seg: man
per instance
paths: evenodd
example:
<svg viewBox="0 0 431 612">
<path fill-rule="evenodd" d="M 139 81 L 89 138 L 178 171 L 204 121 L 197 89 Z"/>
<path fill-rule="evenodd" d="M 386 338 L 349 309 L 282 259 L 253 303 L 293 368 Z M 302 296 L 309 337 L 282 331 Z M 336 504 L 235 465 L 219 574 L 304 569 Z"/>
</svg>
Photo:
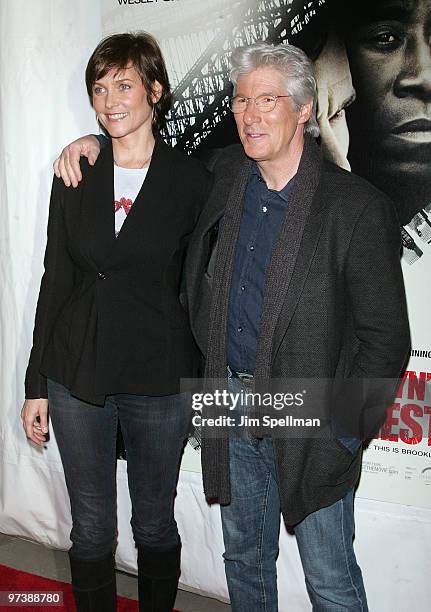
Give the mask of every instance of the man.
<svg viewBox="0 0 431 612">
<path fill-rule="evenodd" d="M 228 364 L 231 374 L 229 389 L 239 392 L 252 376 L 266 380 L 271 378 L 398 377 L 408 353 L 409 335 L 403 285 L 399 262 L 400 232 L 392 204 L 366 182 L 325 161 L 312 136 L 318 133 L 314 115 L 315 83 L 310 62 L 301 51 L 288 45 L 275 47 L 262 43 L 233 51 L 231 78 L 235 87 L 231 105 L 242 146 L 225 148 L 214 168 L 215 186 L 192 239 L 187 268 L 190 313 L 196 338 L 206 357 L 206 378 L 222 378 Z M 315 610 L 367 610 L 367 603 L 360 570 L 353 551 L 353 490 L 359 475 L 361 454 L 354 439 L 339 440 L 321 439 L 246 438 L 230 434 L 228 440 L 203 440 L 203 472 L 206 495 L 221 501 L 227 579 L 234 612 L 277 610 L 276 566 L 280 506 L 286 523 L 294 525 L 309 595 Z M 383 409 L 373 415 L 363 415 L 362 437 L 370 436 L 384 413 Z M 219 225 L 217 253 L 211 252 L 212 234 Z"/>
<path fill-rule="evenodd" d="M 391 197 L 398 208 L 401 223 L 405 225 L 410 222 L 413 216 L 429 204 L 431 197 L 431 181 L 429 169 L 431 158 L 431 53 L 430 34 L 431 0 L 364 0 L 348 3 L 341 0 L 332 0 L 332 20 L 345 42 L 357 98 L 348 111 L 349 126 L 351 133 L 351 145 L 349 156 L 353 171 L 368 179 Z M 426 218 L 425 211 L 418 220 Z M 368 120 L 364 126 L 364 116 Z"/>
<path fill-rule="evenodd" d="M 231 58 L 234 95 L 230 101 L 241 143 L 223 150 L 213 164 L 215 186 L 196 228 L 189 249 L 186 273 L 190 314 L 196 339 L 206 359 L 205 372 L 206 379 L 228 378 L 229 391 L 240 393 L 249 389 L 254 380 L 280 378 L 343 379 L 398 377 L 409 350 L 409 334 L 403 284 L 399 261 L 400 239 L 398 222 L 391 201 L 363 180 L 325 161 L 313 137 L 319 135 L 315 115 L 316 86 L 311 63 L 301 51 L 289 45 L 272 46 L 262 43 L 235 50 Z M 362 612 L 368 609 L 362 577 L 353 549 L 353 491 L 359 475 L 361 461 L 360 440 L 351 433 L 344 438 L 255 436 L 248 430 L 243 435 L 231 432 L 203 440 L 203 473 L 206 496 L 221 503 L 227 579 L 233 612 L 274 612 L 278 609 L 276 565 L 281 510 L 285 523 L 294 526 L 313 610 Z M 365 440 L 384 418 L 384 407 L 367 400 L 358 420 L 357 436 Z"/>
</svg>

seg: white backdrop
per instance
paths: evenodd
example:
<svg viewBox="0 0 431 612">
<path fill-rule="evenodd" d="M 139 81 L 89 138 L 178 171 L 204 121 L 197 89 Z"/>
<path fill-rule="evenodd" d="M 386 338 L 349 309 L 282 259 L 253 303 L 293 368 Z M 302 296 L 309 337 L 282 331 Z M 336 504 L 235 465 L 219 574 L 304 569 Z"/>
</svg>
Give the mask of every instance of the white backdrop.
<svg viewBox="0 0 431 612">
<path fill-rule="evenodd" d="M 52 162 L 61 145 L 83 132 L 94 131 L 95 124 L 83 83 L 83 74 L 88 57 L 101 35 L 100 7 L 97 0 L 34 0 L 26 3 L 0 2 L 0 204 L 1 208 L 0 241 L 1 256 L 0 271 L 0 332 L 1 344 L 0 383 L 0 437 L 1 443 L 0 530 L 7 533 L 19 533 L 55 545 L 68 520 L 64 502 L 64 490 L 53 486 L 59 478 L 60 468 L 55 444 L 50 444 L 48 452 L 42 452 L 30 446 L 24 438 L 18 415 L 23 399 L 23 383 L 34 318 L 35 307 L 42 270 L 49 196 L 52 179 Z"/>
<path fill-rule="evenodd" d="M 69 544 L 70 514 L 61 466 L 54 438 L 43 452 L 26 443 L 18 413 L 23 400 L 23 381 L 31 338 L 35 306 L 42 268 L 52 161 L 63 144 L 83 133 L 95 131 L 96 125 L 86 95 L 83 76 L 86 62 L 101 34 L 101 11 L 99 0 L 33 0 L 27 3 L 0 2 L 0 205 L 2 220 L 0 227 L 0 334 L 1 352 L 0 375 L 0 531 L 33 539 L 53 547 L 67 548 Z M 402 612 L 413 607 L 416 612 L 429 610 L 431 563 L 431 514 L 429 510 L 389 503 L 357 499 L 357 552 L 364 571 L 371 609 L 380 612 Z M 218 508 L 207 506 L 202 494 L 200 475 L 196 470 L 197 455 L 189 449 L 180 478 L 176 510 L 184 545 L 182 583 L 188 587 L 211 593 L 222 598 L 227 596 L 221 554 L 223 549 Z M 303 584 L 303 578 L 294 538 L 282 532 L 279 566 L 281 610 L 305 611 L 310 609 Z M 117 557 L 119 567 L 134 571 L 135 554 L 128 522 L 130 509 L 126 483 L 125 464 L 121 461 L 118 473 L 120 538 Z"/>
</svg>

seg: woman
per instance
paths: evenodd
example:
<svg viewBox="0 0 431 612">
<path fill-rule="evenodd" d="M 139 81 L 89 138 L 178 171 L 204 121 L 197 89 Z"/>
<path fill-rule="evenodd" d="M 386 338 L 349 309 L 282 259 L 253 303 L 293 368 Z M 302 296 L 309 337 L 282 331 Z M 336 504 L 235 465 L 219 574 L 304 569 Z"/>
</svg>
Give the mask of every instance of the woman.
<svg viewBox="0 0 431 612">
<path fill-rule="evenodd" d="M 51 197 L 45 265 L 36 314 L 33 346 L 26 377 L 26 400 L 21 414 L 28 439 L 43 445 L 48 433 L 48 407 L 64 468 L 71 505 L 73 523 L 70 556 L 73 589 L 78 610 L 115 610 L 116 600 L 113 550 L 116 542 L 116 429 L 120 421 L 128 459 L 128 477 L 132 508 L 132 528 L 137 549 L 140 610 L 170 611 L 175 601 L 180 565 L 180 540 L 173 514 L 173 502 L 181 452 L 190 422 L 191 410 L 180 390 L 180 378 L 194 376 L 198 359 L 185 313 L 179 301 L 179 289 L 185 249 L 210 185 L 210 175 L 199 163 L 166 146 L 158 135 L 170 106 L 170 86 L 161 52 L 155 40 L 148 33 L 114 35 L 103 40 L 93 52 L 86 69 L 86 88 L 101 127 L 112 137 L 92 167 L 84 159 L 81 164 L 82 182 L 77 190 L 69 190 L 55 177 Z"/>
</svg>

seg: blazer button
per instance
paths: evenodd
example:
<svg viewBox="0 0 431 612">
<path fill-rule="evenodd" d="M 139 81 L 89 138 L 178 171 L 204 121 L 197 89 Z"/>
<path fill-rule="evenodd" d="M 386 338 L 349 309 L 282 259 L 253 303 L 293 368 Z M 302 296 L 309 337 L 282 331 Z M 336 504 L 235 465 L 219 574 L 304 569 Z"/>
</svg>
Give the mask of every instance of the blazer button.
<svg viewBox="0 0 431 612">
<path fill-rule="evenodd" d="M 103 272 L 98 272 L 98 278 L 101 280 L 106 280 L 107 277 L 106 276 Z"/>
</svg>

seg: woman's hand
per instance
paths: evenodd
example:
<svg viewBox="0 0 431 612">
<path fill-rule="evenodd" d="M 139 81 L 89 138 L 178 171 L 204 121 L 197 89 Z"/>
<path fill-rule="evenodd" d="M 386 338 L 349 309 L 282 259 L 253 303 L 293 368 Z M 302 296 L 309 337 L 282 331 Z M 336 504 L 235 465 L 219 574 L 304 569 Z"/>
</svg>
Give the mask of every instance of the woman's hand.
<svg viewBox="0 0 431 612">
<path fill-rule="evenodd" d="M 45 443 L 48 432 L 48 400 L 43 398 L 39 399 L 29 399 L 25 400 L 21 413 L 21 417 L 26 434 L 29 439 L 36 444 L 41 446 Z"/>
<path fill-rule="evenodd" d="M 60 156 L 56 159 L 53 166 L 56 176 L 62 179 L 67 187 L 71 186 L 77 187 L 82 178 L 79 161 L 81 155 L 87 157 L 90 165 L 94 165 L 100 152 L 100 145 L 96 137 L 92 135 L 87 135 L 72 142 L 63 149 Z"/>
</svg>

